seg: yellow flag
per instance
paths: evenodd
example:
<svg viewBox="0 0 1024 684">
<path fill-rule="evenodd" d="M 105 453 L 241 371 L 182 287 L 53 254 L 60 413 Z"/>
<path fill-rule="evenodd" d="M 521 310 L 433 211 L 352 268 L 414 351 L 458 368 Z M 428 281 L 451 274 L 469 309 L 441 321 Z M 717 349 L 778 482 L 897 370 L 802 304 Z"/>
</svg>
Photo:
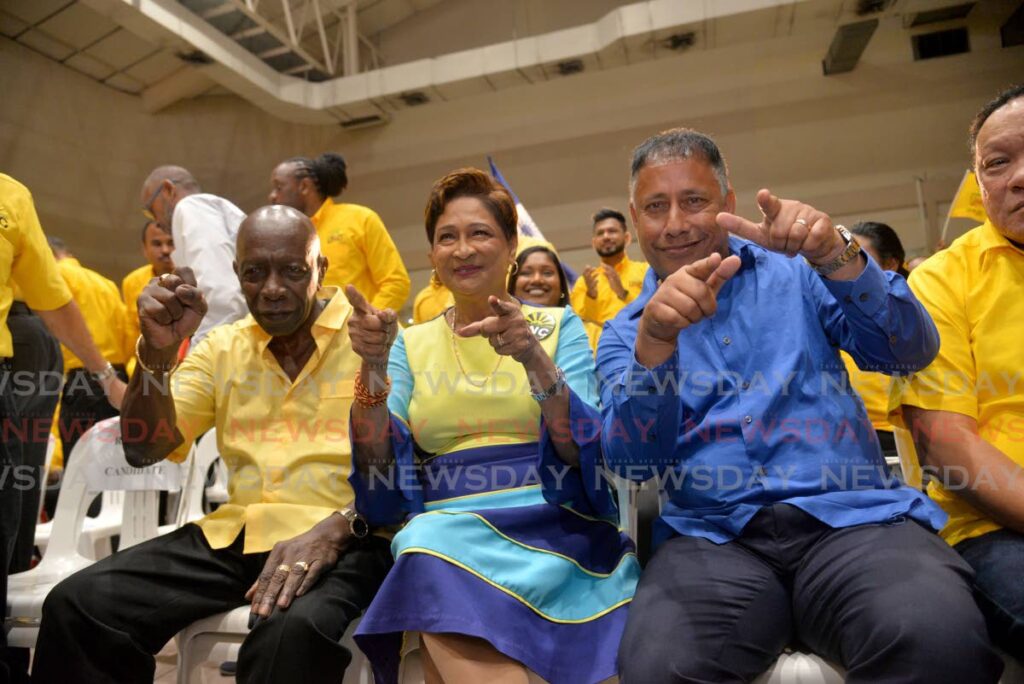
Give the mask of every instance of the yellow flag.
<svg viewBox="0 0 1024 684">
<path fill-rule="evenodd" d="M 975 174 L 968 170 L 963 178 L 949 210 L 949 216 L 967 218 L 983 223 L 988 219 L 983 205 L 979 186 Z"/>
</svg>

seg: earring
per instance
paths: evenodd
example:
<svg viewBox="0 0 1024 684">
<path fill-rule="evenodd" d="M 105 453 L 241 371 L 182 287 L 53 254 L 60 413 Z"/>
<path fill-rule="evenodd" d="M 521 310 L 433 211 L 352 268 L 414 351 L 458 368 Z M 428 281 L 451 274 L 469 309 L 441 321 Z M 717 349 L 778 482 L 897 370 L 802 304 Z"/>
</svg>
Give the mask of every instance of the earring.
<svg viewBox="0 0 1024 684">
<path fill-rule="evenodd" d="M 518 271 L 519 266 L 517 262 L 513 261 L 510 266 L 509 276 L 510 278 L 514 276 Z"/>
<path fill-rule="evenodd" d="M 431 285 L 435 287 L 441 287 L 442 283 L 439 278 L 435 269 L 431 269 L 430 281 Z"/>
</svg>

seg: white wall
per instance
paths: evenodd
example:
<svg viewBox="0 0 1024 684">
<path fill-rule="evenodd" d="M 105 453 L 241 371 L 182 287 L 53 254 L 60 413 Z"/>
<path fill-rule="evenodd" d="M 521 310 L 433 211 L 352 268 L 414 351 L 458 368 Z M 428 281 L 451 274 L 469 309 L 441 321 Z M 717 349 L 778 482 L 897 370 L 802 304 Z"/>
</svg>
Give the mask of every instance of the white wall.
<svg viewBox="0 0 1024 684">
<path fill-rule="evenodd" d="M 972 115 L 995 91 L 1021 78 L 1024 48 L 1000 49 L 996 27 L 978 9 L 971 16 L 972 54 L 912 63 L 909 35 L 901 26 L 882 25 L 854 72 L 826 78 L 819 63 L 832 37 L 829 32 L 814 32 L 716 50 L 708 50 L 400 111 L 387 126 L 355 132 L 280 122 L 235 96 L 205 97 L 182 102 L 153 116 L 142 112 L 138 97 L 120 94 L 8 40 L 0 41 L 0 167 L 32 187 L 47 231 L 65 238 L 86 263 L 117 279 L 138 263 L 139 183 L 154 165 L 177 162 L 192 169 L 207 190 L 228 196 L 248 211 L 264 203 L 270 169 L 282 158 L 332 149 L 344 153 L 351 167 L 347 200 L 367 204 L 382 214 L 413 274 L 415 287 L 424 285 L 429 270 L 421 212 L 432 181 L 463 164 L 483 167 L 490 153 L 543 230 L 576 269 L 589 262 L 589 215 L 601 205 L 625 210 L 630 150 L 647 135 L 670 126 L 687 125 L 715 135 L 728 160 L 743 214 L 756 215 L 752 195 L 764 184 L 783 196 L 801 198 L 847 222 L 871 218 L 891 221 L 913 254 L 935 242 L 948 203 L 966 166 L 965 128 Z M 921 224 L 916 177 L 920 178 L 927 220 Z"/>
</svg>

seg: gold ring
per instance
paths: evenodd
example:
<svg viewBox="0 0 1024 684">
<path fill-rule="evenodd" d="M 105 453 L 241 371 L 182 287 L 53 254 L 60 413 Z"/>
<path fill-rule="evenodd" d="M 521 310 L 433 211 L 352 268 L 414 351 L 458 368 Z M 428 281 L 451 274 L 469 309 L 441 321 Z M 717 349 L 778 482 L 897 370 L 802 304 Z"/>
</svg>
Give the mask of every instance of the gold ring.
<svg viewBox="0 0 1024 684">
<path fill-rule="evenodd" d="M 167 273 L 163 273 L 165 274 L 161 274 L 158 278 L 158 282 L 162 285 L 165 283 L 165 279 L 171 276 L 173 274 Z"/>
<path fill-rule="evenodd" d="M 309 568 L 309 564 L 305 561 L 300 560 L 295 562 L 292 567 L 293 569 L 297 567 L 301 569 L 303 573 L 308 572 Z"/>
<path fill-rule="evenodd" d="M 806 220 L 802 218 L 797 218 L 796 220 L 795 218 L 795 223 L 799 223 L 805 227 L 809 226 Z"/>
<path fill-rule="evenodd" d="M 496 333 L 495 336 L 494 336 L 498 346 L 504 346 L 504 342 L 501 333 Z"/>
<path fill-rule="evenodd" d="M 282 564 L 277 567 L 277 571 L 280 572 L 286 572 L 286 573 L 290 571 L 290 566 L 286 564 Z"/>
</svg>

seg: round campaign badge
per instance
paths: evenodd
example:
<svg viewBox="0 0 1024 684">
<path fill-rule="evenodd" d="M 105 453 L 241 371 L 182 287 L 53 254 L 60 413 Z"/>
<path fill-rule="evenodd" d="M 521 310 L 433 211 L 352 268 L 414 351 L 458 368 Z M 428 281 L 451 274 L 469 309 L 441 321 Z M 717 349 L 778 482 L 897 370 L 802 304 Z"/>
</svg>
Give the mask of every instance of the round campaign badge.
<svg viewBox="0 0 1024 684">
<path fill-rule="evenodd" d="M 540 310 L 535 310 L 527 313 L 525 317 L 532 333 L 539 340 L 543 340 L 550 336 L 553 332 L 555 327 L 555 319 L 550 313 Z"/>
</svg>

